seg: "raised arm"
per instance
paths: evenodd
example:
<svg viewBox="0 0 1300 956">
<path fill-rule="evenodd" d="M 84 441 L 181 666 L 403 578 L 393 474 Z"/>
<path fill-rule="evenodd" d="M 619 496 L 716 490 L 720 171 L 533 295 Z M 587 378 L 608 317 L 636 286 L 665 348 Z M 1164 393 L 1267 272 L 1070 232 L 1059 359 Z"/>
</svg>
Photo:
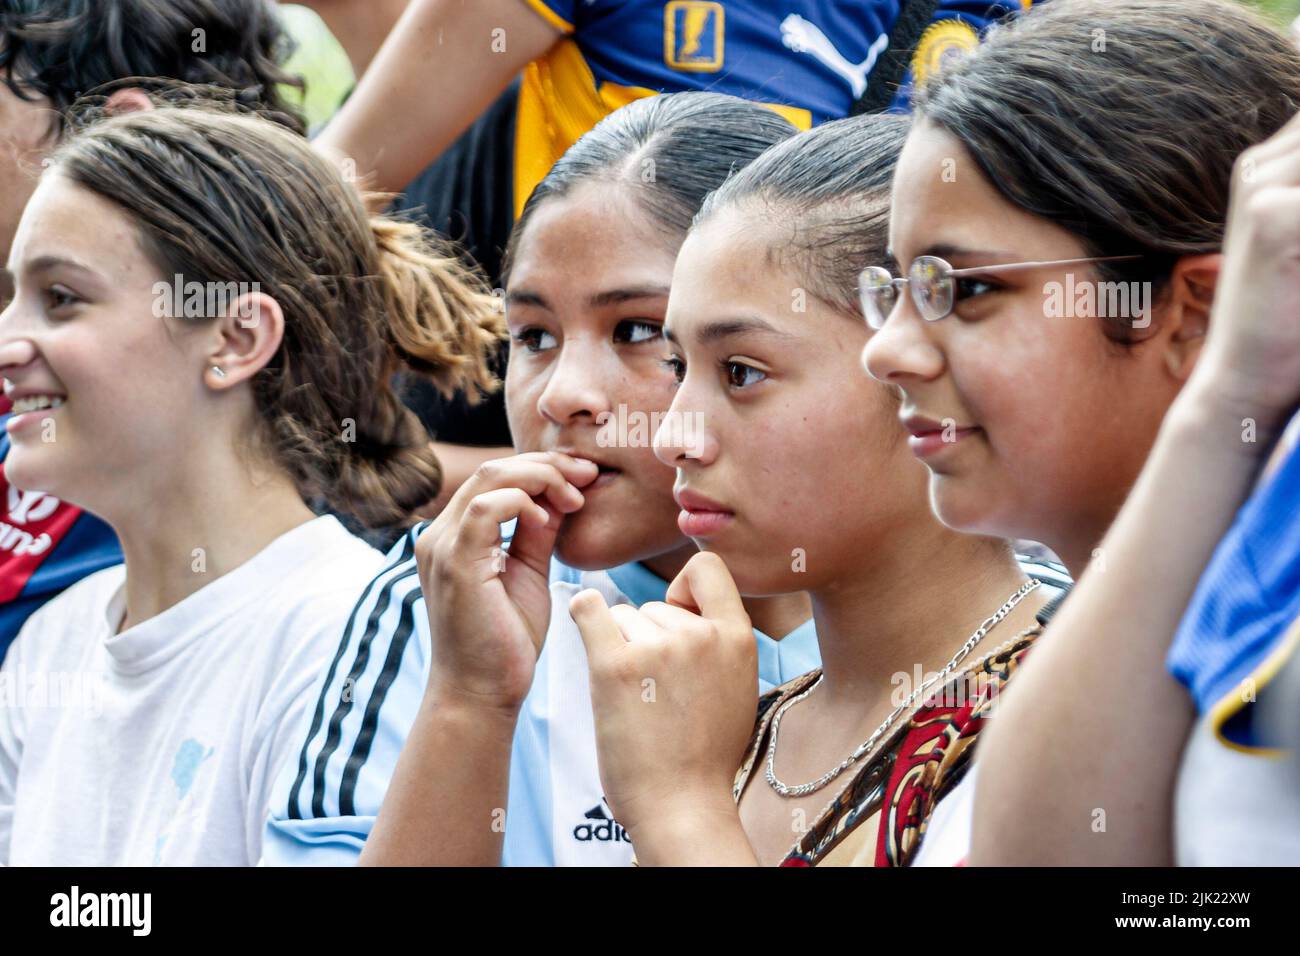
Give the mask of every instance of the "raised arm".
<svg viewBox="0 0 1300 956">
<path fill-rule="evenodd" d="M 337 161 L 351 159 L 358 177 L 374 176 L 365 185 L 380 192 L 398 192 L 454 141 L 529 62 L 545 53 L 560 38 L 560 31 L 522 0 L 412 0 L 351 96 L 314 143 Z"/>
<path fill-rule="evenodd" d="M 503 847 L 512 742 L 518 714 L 529 689 L 550 618 L 549 567 L 561 516 L 582 507 L 581 488 L 596 478 L 596 465 L 554 453 L 531 453 L 486 464 L 464 485 L 416 544 L 419 573 L 430 625 L 431 665 L 424 699 L 394 772 L 378 818 L 361 854 L 362 865 L 498 865 Z M 500 524 L 518 519 L 507 555 L 501 548 Z"/>
<path fill-rule="evenodd" d="M 1169 644 L 1201 574 L 1300 397 L 1300 119 L 1293 119 L 1280 133 L 1244 154 L 1237 164 L 1224 260 L 1209 335 L 1196 369 L 1166 418 L 1149 461 L 1090 567 L 1028 661 L 982 741 L 971 861 L 977 865 L 1074 864 L 1169 864 L 1173 862 L 1173 792 L 1181 754 L 1195 716 L 1190 698 L 1164 667 Z M 1253 425 L 1256 441 L 1244 440 Z"/>
</svg>

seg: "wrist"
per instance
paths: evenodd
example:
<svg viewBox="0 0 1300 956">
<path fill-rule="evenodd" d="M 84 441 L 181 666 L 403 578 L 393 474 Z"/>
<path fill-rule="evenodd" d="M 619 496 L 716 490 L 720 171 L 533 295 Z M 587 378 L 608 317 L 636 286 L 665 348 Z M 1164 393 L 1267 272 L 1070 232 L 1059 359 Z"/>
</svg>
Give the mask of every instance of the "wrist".
<svg viewBox="0 0 1300 956">
<path fill-rule="evenodd" d="M 630 824 L 620 820 L 627 830 L 639 863 L 643 865 L 752 865 L 756 862 L 740 821 L 738 808 L 729 790 L 714 792 L 678 792 L 638 811 Z"/>
<path fill-rule="evenodd" d="M 446 720 L 478 726 L 488 729 L 507 729 L 512 734 L 522 708 L 523 696 L 470 690 L 457 682 L 435 672 L 431 673 L 422 704 L 423 709 Z"/>
<path fill-rule="evenodd" d="M 1222 363 L 1209 360 L 1198 366 L 1171 409 L 1170 419 L 1193 427 L 1208 428 L 1220 434 L 1237 434 L 1237 444 L 1249 453 L 1263 454 L 1285 427 L 1294 409 L 1269 403 L 1250 382 L 1243 382 Z"/>
</svg>

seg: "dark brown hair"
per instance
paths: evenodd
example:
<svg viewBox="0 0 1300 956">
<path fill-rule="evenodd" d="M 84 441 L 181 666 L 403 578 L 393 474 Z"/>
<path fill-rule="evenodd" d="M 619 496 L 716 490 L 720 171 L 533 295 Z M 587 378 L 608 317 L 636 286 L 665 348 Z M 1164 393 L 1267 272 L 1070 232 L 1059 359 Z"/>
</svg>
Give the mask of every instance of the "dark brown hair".
<svg viewBox="0 0 1300 956">
<path fill-rule="evenodd" d="M 1233 164 L 1241 152 L 1276 132 L 1300 108 L 1300 50 L 1260 16 L 1236 3 L 1208 0 L 1053 0 L 993 29 L 980 47 L 941 72 L 918 93 L 915 112 L 959 139 L 991 183 L 1013 205 L 1054 222 L 1079 237 L 1092 256 L 1143 254 L 1141 262 L 1103 264 L 1101 274 L 1111 281 L 1148 280 L 1159 293 L 1178 257 L 1217 251 L 1223 242 Z M 1131 342 L 1135 332 L 1124 319 L 1109 319 L 1104 328 L 1113 339 Z"/>
<path fill-rule="evenodd" d="M 888 243 L 889 185 L 910 124 L 906 118 L 894 115 L 871 114 L 826 123 L 771 148 L 709 196 L 694 221 L 698 225 L 727 207 L 753 208 L 767 222 L 789 229 L 768 253 L 774 261 L 793 261 L 810 293 L 837 309 L 860 319 L 856 277 L 864 267 L 884 261 Z"/>
<path fill-rule="evenodd" d="M 57 119 L 76 102 L 91 94 L 105 94 L 121 86 L 139 86 L 151 91 L 175 82 L 220 88 L 246 108 L 258 110 L 300 133 L 305 128 L 301 114 L 285 97 L 285 88 L 303 89 L 303 79 L 282 69 L 292 43 L 281 26 L 275 4 L 263 0 L 5 0 L 0 5 L 0 78 L 22 99 L 38 94 L 50 100 Z"/>
<path fill-rule="evenodd" d="M 770 147 L 794 135 L 796 128 L 770 108 L 729 95 L 700 92 L 682 92 L 653 96 L 630 103 L 601 120 L 564 154 L 529 196 L 507 246 L 503 274 L 506 281 L 520 239 L 537 208 L 550 199 L 567 195 L 584 182 L 599 181 L 632 188 L 637 202 L 657 228 L 674 243 L 680 244 L 704 198 L 733 172 L 747 165 Z"/>
<path fill-rule="evenodd" d="M 319 497 L 371 527 L 396 524 L 437 495 L 442 476 L 425 431 L 393 392 L 390 379 L 401 363 L 427 376 L 446 393 L 465 388 L 476 395 L 497 385 L 487 363 L 504 330 L 499 310 L 484 281 L 417 225 L 368 215 L 361 196 L 305 140 L 279 125 L 251 116 L 175 107 L 111 117 L 75 133 L 54 155 L 51 170 L 118 205 L 137 224 L 145 251 L 165 276 L 203 283 L 254 283 L 281 306 L 285 319 L 283 341 L 276 355 L 250 382 L 260 420 L 259 447 L 292 476 L 304 498 Z"/>
</svg>

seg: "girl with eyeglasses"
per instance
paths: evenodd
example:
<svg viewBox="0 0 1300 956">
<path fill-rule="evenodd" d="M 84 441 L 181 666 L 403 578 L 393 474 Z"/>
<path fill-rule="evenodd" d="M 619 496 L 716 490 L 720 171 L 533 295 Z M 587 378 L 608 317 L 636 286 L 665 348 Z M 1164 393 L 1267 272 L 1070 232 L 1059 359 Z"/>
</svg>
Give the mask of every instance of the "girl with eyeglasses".
<svg viewBox="0 0 1300 956">
<path fill-rule="evenodd" d="M 910 443 L 929 469 L 934 511 L 950 527 L 970 532 L 1027 537 L 1050 545 L 1081 580 L 1030 659 L 982 747 L 979 766 L 949 803 L 951 844 L 962 848 L 972 833 L 975 863 L 1158 863 L 1173 860 L 1171 815 L 1176 759 L 1196 715 L 1190 698 L 1163 666 L 1165 650 L 1199 573 L 1232 514 L 1218 503 L 1225 489 L 1235 503 L 1280 423 L 1278 404 L 1261 401 L 1248 375 L 1265 352 L 1234 345 L 1232 329 L 1206 338 L 1220 274 L 1234 160 L 1281 128 L 1300 104 L 1300 52 L 1252 12 L 1219 0 L 1079 0 L 1036 8 L 926 88 L 894 182 L 888 272 L 905 271 L 905 283 L 872 269 L 860 278 L 864 313 L 876 330 L 863 355 L 872 376 L 899 389 Z M 939 422 L 949 423 L 952 441 L 934 440 Z M 1063 288 L 1077 295 L 1061 310 Z M 1255 175 L 1247 159 L 1238 180 Z"/>
</svg>

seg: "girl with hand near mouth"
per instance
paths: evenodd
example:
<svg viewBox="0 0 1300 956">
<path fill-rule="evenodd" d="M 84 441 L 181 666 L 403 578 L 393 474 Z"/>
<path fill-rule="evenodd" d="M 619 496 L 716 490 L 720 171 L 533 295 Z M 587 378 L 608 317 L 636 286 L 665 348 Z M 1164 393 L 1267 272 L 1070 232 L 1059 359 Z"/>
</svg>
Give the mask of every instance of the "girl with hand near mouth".
<svg viewBox="0 0 1300 956">
<path fill-rule="evenodd" d="M 571 603 L 589 653 L 602 778 L 610 804 L 646 864 L 904 865 L 912 860 L 934 807 L 961 777 L 987 709 L 1036 633 L 1035 614 L 1049 594 L 1021 569 L 1008 542 L 950 531 L 931 515 L 925 470 L 910 453 L 897 420 L 898 392 L 862 376 L 858 357 L 869 335 L 853 286 L 858 272 L 885 252 L 889 181 L 908 126 L 897 117 L 865 117 L 828 124 L 771 150 L 708 198 L 676 262 L 665 330 L 679 387 L 669 414 L 698 417 L 705 425 L 694 443 L 677 445 L 662 428 L 655 449 L 676 471 L 681 526 L 702 548 L 674 581 L 664 601 L 609 608 L 597 591 L 582 592 Z M 741 595 L 783 594 L 801 587 L 810 593 L 824 664 L 763 697 L 755 727 L 752 692 L 755 658 Z M 652 703 L 643 698 L 647 681 L 657 692 Z"/>
<path fill-rule="evenodd" d="M 394 369 L 405 363 L 449 388 L 490 385 L 487 357 L 499 335 L 500 319 L 485 288 L 411 225 L 369 216 L 352 187 L 299 136 L 257 117 L 169 108 L 109 118 L 73 136 L 55 153 L 21 219 L 8 264 L 15 292 L 0 321 L 6 391 L 14 401 L 5 474 L 17 488 L 41 489 L 102 516 L 122 542 L 125 563 L 88 575 L 29 618 L 5 663 L 5 677 L 46 687 L 45 695 L 0 706 L 0 863 L 73 865 L 246 865 L 258 861 L 271 784 L 293 744 L 310 689 L 360 588 L 380 566 L 382 556 L 329 516 L 316 517 L 305 502 L 318 496 L 376 528 L 403 521 L 438 492 L 441 474 L 422 430 L 388 385 Z M 177 315 L 170 289 L 181 281 L 212 290 Z"/>
<path fill-rule="evenodd" d="M 660 334 L 677 249 L 704 195 L 794 129 L 767 108 L 716 94 L 675 94 L 639 101 L 612 115 L 572 148 L 534 192 L 511 240 L 505 302 L 511 345 L 505 398 L 518 456 L 489 463 L 466 483 L 432 524 L 413 529 L 357 608 L 322 688 L 299 756 L 290 768 L 270 817 L 267 862 L 361 862 L 369 864 L 626 865 L 631 845 L 605 803 L 599 783 L 583 646 L 568 612 L 568 599 L 581 588 L 596 587 L 610 602 L 658 600 L 695 548 L 676 526 L 672 472 L 646 443 L 619 441 L 617 421 L 666 411 L 674 390 Z M 806 596 L 789 594 L 750 605 L 767 686 L 782 682 L 818 660 Z M 517 522 L 507 544 L 500 525 Z"/>
</svg>

